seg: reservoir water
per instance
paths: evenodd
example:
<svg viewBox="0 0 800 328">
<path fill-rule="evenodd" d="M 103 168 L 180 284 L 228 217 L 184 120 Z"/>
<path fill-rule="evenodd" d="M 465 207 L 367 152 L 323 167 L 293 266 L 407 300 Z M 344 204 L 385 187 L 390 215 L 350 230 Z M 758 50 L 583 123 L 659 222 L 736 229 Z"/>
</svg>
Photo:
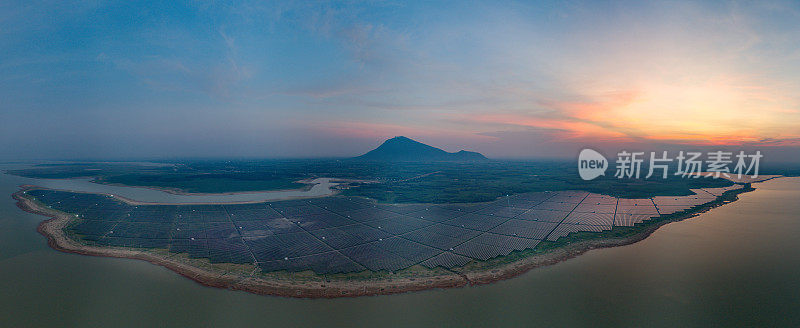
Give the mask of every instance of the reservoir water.
<svg viewBox="0 0 800 328">
<path fill-rule="evenodd" d="M 740 195 L 739 201 L 714 209 L 695 218 L 665 226 L 643 241 L 629 246 L 591 251 L 581 256 L 552 266 L 536 269 L 515 278 L 490 285 L 372 297 L 306 300 L 254 295 L 246 293 L 204 287 L 166 269 L 141 261 L 92 257 L 58 252 L 49 248 L 44 238 L 36 232 L 36 225 L 45 218 L 19 210 L 10 196 L 19 185 L 36 182 L 29 179 L 0 174 L 0 326 L 14 327 L 37 326 L 113 327 L 188 326 L 194 327 L 313 326 L 453 326 L 621 326 L 625 327 L 726 326 L 800 326 L 800 182 L 800 178 L 782 178 L 756 184 L 756 191 Z"/>
</svg>

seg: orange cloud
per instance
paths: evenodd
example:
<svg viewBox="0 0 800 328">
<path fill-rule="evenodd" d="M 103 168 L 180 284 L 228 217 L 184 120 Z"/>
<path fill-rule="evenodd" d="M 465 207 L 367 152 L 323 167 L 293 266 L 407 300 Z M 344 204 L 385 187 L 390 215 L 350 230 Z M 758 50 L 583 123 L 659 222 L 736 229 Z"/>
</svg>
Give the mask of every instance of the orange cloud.
<svg viewBox="0 0 800 328">
<path fill-rule="evenodd" d="M 607 139 L 619 139 L 628 138 L 625 134 L 602 127 L 591 123 L 574 120 L 564 119 L 557 119 L 515 114 L 483 114 L 479 115 L 473 115 L 463 116 L 458 119 L 472 123 L 489 124 L 497 124 L 514 126 L 531 127 L 555 130 L 559 132 L 559 137 L 567 138 L 596 137 Z"/>
</svg>

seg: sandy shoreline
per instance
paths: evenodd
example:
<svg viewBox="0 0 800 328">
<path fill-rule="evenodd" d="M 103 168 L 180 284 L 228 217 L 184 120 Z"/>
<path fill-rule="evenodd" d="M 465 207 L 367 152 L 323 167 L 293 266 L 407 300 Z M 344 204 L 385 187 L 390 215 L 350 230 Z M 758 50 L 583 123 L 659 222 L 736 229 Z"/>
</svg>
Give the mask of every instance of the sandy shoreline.
<svg viewBox="0 0 800 328">
<path fill-rule="evenodd" d="M 205 286 L 250 292 L 257 294 L 302 298 L 327 298 L 393 294 L 439 288 L 450 288 L 486 284 L 515 277 L 537 267 L 554 264 L 577 256 L 593 249 L 621 246 L 635 243 L 646 238 L 660 227 L 669 223 L 684 220 L 695 216 L 726 203 L 722 198 L 697 208 L 690 213 L 655 221 L 641 227 L 641 231 L 622 237 L 590 239 L 576 242 L 541 253 L 528 256 L 513 262 L 476 270 L 439 270 L 439 273 L 414 277 L 397 277 L 387 274 L 385 278 L 371 279 L 341 279 L 319 276 L 317 280 L 300 280 L 283 278 L 266 278 L 253 275 L 231 274 L 224 270 L 194 266 L 190 261 L 184 260 L 172 253 L 161 254 L 148 251 L 85 245 L 70 239 L 63 230 L 74 217 L 48 208 L 42 208 L 23 194 L 34 186 L 22 186 L 21 190 L 12 195 L 18 207 L 28 212 L 51 217 L 39 224 L 37 231 L 47 238 L 49 246 L 60 251 L 85 255 L 134 259 L 147 261 L 167 268 Z M 754 189 L 742 189 L 730 192 L 726 200 L 735 202 L 739 193 L 750 191 Z"/>
</svg>

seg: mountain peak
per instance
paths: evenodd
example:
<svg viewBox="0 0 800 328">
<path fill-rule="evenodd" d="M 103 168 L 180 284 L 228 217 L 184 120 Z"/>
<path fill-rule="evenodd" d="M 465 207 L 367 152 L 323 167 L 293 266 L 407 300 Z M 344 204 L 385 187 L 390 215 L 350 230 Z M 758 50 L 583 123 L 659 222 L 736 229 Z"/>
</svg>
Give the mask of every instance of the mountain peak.
<svg viewBox="0 0 800 328">
<path fill-rule="evenodd" d="M 419 143 L 419 142 L 404 136 L 396 136 L 394 137 L 393 137 L 383 142 L 386 143 L 391 143 L 406 142 Z"/>
<path fill-rule="evenodd" d="M 487 160 L 481 153 L 462 150 L 458 152 L 454 153 L 447 152 L 443 150 L 414 140 L 404 136 L 397 136 L 387 140 L 377 148 L 363 155 L 356 157 L 356 159 L 383 161 L 476 161 Z"/>
</svg>

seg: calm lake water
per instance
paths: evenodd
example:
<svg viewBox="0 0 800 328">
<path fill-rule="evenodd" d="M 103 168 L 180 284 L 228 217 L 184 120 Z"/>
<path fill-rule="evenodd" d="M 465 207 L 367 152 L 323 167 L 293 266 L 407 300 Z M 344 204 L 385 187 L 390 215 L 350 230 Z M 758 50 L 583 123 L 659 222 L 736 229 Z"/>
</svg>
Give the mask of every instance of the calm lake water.
<svg viewBox="0 0 800 328">
<path fill-rule="evenodd" d="M 800 178 L 781 178 L 756 185 L 757 191 L 741 195 L 740 200 L 686 221 L 666 225 L 642 242 L 623 247 L 591 251 L 577 258 L 529 272 L 513 279 L 484 286 L 362 298 L 305 300 L 271 297 L 203 287 L 166 269 L 140 261 L 91 257 L 53 251 L 35 230 L 42 217 L 18 210 L 10 196 L 18 186 L 31 180 L 0 174 L 0 327 L 36 326 L 117 327 L 138 326 L 244 327 L 261 326 L 454 326 L 615 326 L 638 327 L 715 326 L 800 326 Z"/>
</svg>

